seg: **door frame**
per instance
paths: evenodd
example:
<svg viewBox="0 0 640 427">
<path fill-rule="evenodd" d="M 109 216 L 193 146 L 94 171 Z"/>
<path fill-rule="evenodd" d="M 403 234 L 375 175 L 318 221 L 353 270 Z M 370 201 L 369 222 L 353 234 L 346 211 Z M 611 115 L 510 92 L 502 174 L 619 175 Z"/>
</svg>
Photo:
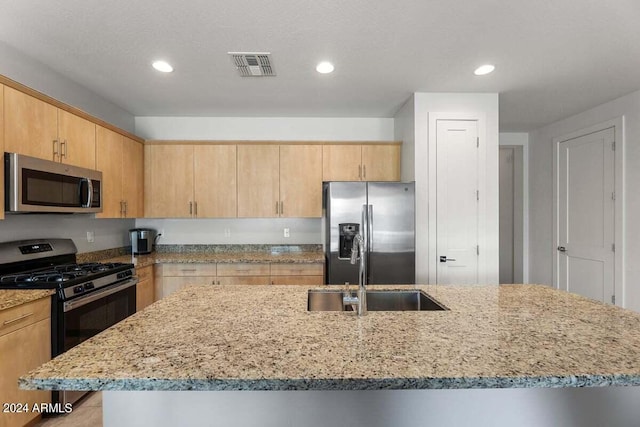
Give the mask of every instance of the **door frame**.
<svg viewBox="0 0 640 427">
<path fill-rule="evenodd" d="M 429 178 L 428 189 L 428 220 L 429 238 L 428 251 L 427 255 L 429 268 L 428 284 L 437 284 L 437 156 L 437 121 L 441 120 L 452 121 L 476 121 L 477 125 L 479 141 L 478 156 L 478 187 L 480 198 L 478 205 L 478 244 L 480 248 L 478 258 L 478 283 L 486 283 L 487 272 L 486 259 L 487 250 L 486 239 L 486 197 L 482 196 L 487 194 L 486 187 L 486 147 L 487 143 L 486 128 L 486 114 L 480 113 L 434 112 L 429 112 L 428 117 L 428 174 Z"/>
<path fill-rule="evenodd" d="M 625 132 L 625 118 L 622 116 L 553 138 L 552 150 L 553 154 L 553 245 L 551 249 L 552 253 L 552 275 L 553 287 L 557 289 L 559 285 L 558 270 L 558 261 L 559 257 L 557 249 L 559 242 L 558 232 L 559 228 L 559 163 L 559 151 L 561 142 L 599 132 L 610 128 L 614 129 L 615 150 L 614 155 L 614 190 L 616 195 L 614 205 L 614 242 L 615 247 L 614 256 L 614 284 L 615 306 L 626 307 L 624 271 L 624 257 L 625 249 L 624 232 L 625 228 L 624 205 L 624 160 L 625 142 L 624 138 Z"/>
<path fill-rule="evenodd" d="M 526 190 L 525 165 L 526 147 L 522 145 L 502 144 L 498 148 L 499 153 L 501 149 L 512 149 L 514 154 L 513 163 L 513 192 L 514 204 L 513 219 L 514 223 L 513 234 L 513 265 L 514 283 L 528 283 L 528 270 L 526 249 L 528 237 L 528 228 L 525 223 L 525 218 L 527 210 L 526 200 L 527 196 Z M 519 271 L 520 275 L 520 281 L 517 281 L 516 276 Z"/>
</svg>

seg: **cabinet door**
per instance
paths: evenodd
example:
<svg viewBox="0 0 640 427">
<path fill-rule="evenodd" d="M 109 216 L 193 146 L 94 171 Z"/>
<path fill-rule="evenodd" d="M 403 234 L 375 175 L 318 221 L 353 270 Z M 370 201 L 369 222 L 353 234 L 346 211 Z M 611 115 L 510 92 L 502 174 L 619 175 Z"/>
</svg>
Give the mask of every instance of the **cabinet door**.
<svg viewBox="0 0 640 427">
<path fill-rule="evenodd" d="M 238 217 L 277 217 L 279 210 L 279 147 L 271 145 L 237 145 L 238 188 Z"/>
<path fill-rule="evenodd" d="M 400 181 L 400 145 L 362 145 L 362 172 L 363 180 L 370 181 Z"/>
<path fill-rule="evenodd" d="M 146 217 L 187 218 L 192 216 L 193 208 L 193 145 L 146 145 L 144 159 L 145 164 L 144 207 Z"/>
<path fill-rule="evenodd" d="M 59 161 L 60 145 L 53 142 L 58 140 L 57 113 L 57 108 L 35 98 L 9 87 L 4 87 L 5 151 L 18 153 L 43 159 Z"/>
<path fill-rule="evenodd" d="M 323 181 L 360 181 L 362 176 L 361 161 L 361 145 L 348 145 L 323 145 Z"/>
<path fill-rule="evenodd" d="M 92 169 L 96 169 L 96 125 L 85 119 L 63 110 L 58 109 L 58 136 L 61 143 L 61 161 L 67 164 Z"/>
<path fill-rule="evenodd" d="M 144 179 L 144 161 L 143 156 L 144 148 L 142 144 L 127 137 L 123 137 L 123 154 L 121 166 L 122 170 L 122 197 L 124 201 L 124 211 L 125 217 L 132 218 L 141 218 L 144 214 L 144 197 L 143 193 Z"/>
<path fill-rule="evenodd" d="M 5 153 L 4 138 L 4 111 L 3 113 L 4 105 L 4 85 L 0 85 L 0 153 Z M 0 160 L 0 200 L 4 200 L 4 162 Z M 0 219 L 4 219 L 4 209 L 0 209 Z"/>
<path fill-rule="evenodd" d="M 194 169 L 196 178 L 194 184 L 194 195 L 197 206 L 195 213 L 198 218 L 226 217 L 237 217 L 236 149 L 236 145 L 195 145 L 194 150 Z"/>
<path fill-rule="evenodd" d="M 322 145 L 280 145 L 280 217 L 322 217 Z"/>
<path fill-rule="evenodd" d="M 136 286 L 136 311 L 140 311 L 155 301 L 155 295 L 153 271 L 153 266 L 147 266 L 149 267 L 136 268 L 136 274 L 139 278 L 139 282 Z"/>
<path fill-rule="evenodd" d="M 217 283 L 222 286 L 229 285 L 269 285 L 270 276 L 230 276 L 226 277 L 217 277 Z"/>
<path fill-rule="evenodd" d="M 4 335 L 0 336 L 0 353 L 2 357 L 2 363 L 0 363 L 0 402 L 28 404 L 31 409 L 35 403 L 50 402 L 50 391 L 34 391 L 18 389 L 18 378 L 33 369 L 38 367 L 49 360 L 51 355 L 50 340 L 50 317 Z M 27 413 L 1 413 L 0 418 L 0 426 L 17 426 L 24 425 L 30 420 L 36 417 L 37 413 L 25 412 Z"/>
<path fill-rule="evenodd" d="M 123 181 L 122 170 L 123 148 L 123 139 L 122 135 L 98 125 L 96 139 L 96 168 L 102 172 L 102 196 L 103 212 L 96 214 L 96 218 L 121 218 L 123 215 L 123 197 L 122 193 Z"/>
</svg>

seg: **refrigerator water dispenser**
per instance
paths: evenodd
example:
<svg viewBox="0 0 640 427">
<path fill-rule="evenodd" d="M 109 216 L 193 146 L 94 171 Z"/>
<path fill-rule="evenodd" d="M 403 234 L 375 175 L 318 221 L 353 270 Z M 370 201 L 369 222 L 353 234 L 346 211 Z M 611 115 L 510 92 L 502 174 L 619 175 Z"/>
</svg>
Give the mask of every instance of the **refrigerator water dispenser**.
<svg viewBox="0 0 640 427">
<path fill-rule="evenodd" d="M 354 237 L 359 233 L 360 224 L 356 223 L 340 223 L 339 226 L 339 259 L 350 259 Z"/>
</svg>

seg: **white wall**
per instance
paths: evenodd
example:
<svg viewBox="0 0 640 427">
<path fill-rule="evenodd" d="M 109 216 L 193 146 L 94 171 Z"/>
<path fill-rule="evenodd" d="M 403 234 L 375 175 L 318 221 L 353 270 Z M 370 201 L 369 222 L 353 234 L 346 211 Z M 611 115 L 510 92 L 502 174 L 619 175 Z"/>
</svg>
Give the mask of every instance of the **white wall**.
<svg viewBox="0 0 640 427">
<path fill-rule="evenodd" d="M 412 95 L 403 106 L 399 109 L 394 118 L 394 140 L 403 141 L 402 147 L 401 166 L 401 181 L 415 181 L 415 119 L 414 96 Z"/>
<path fill-rule="evenodd" d="M 622 305 L 640 312 L 640 238 L 640 193 L 637 189 L 640 178 L 640 90 L 579 114 L 534 131 L 530 135 L 530 265 L 530 280 L 534 283 L 552 284 L 553 228 L 553 158 L 552 143 L 553 139 L 619 117 L 624 117 L 624 130 L 622 135 L 616 135 L 617 143 L 617 150 L 624 149 L 623 204 L 624 226 L 625 264 Z"/>
<path fill-rule="evenodd" d="M 482 94 L 442 93 L 415 93 L 413 99 L 414 123 L 414 134 L 415 141 L 413 151 L 414 174 L 416 183 L 416 280 L 420 283 L 428 282 L 430 272 L 428 267 L 429 253 L 429 232 L 428 228 L 429 196 L 429 144 L 436 141 L 429 141 L 428 113 L 448 113 L 483 114 L 486 118 L 486 152 L 485 173 L 487 184 L 487 190 L 485 196 L 485 224 L 486 240 L 484 249 L 486 262 L 484 267 L 488 283 L 498 283 L 498 269 L 499 261 L 498 242 L 499 238 L 498 215 L 498 95 L 494 93 Z M 400 111 L 400 120 L 404 113 L 405 106 Z"/>
<path fill-rule="evenodd" d="M 4 220 L 0 221 L 0 242 L 36 238 L 71 238 L 77 246 L 79 253 L 89 252 L 106 249 L 121 247 L 130 245 L 127 230 L 134 227 L 134 220 L 114 219 L 96 219 L 90 214 L 7 214 Z M 95 241 L 91 244 L 87 240 L 87 231 L 94 231 Z"/>
<path fill-rule="evenodd" d="M 134 116 L 123 109 L 41 63 L 25 55 L 0 41 L 0 74 L 40 92 L 84 111 L 111 124 L 130 132 L 134 131 Z"/>
<path fill-rule="evenodd" d="M 275 218 L 273 219 L 199 219 L 195 220 L 187 219 L 136 219 L 136 227 L 152 228 L 164 234 L 158 241 L 158 244 L 284 244 L 288 245 L 303 244 L 322 244 L 321 219 L 283 218 Z M 289 228 L 291 237 L 284 237 L 284 228 Z"/>
<path fill-rule="evenodd" d="M 135 117 L 136 134 L 146 139 L 179 140 L 300 140 L 328 141 L 391 141 L 394 137 L 394 124 L 392 118 L 327 118 L 305 117 Z"/>
<path fill-rule="evenodd" d="M 523 189 L 522 193 L 523 197 L 523 233 L 522 237 L 523 249 L 523 259 L 522 263 L 523 269 L 523 283 L 529 283 L 529 133 L 500 132 L 499 135 L 499 145 L 514 146 L 521 146 L 523 154 Z"/>
</svg>

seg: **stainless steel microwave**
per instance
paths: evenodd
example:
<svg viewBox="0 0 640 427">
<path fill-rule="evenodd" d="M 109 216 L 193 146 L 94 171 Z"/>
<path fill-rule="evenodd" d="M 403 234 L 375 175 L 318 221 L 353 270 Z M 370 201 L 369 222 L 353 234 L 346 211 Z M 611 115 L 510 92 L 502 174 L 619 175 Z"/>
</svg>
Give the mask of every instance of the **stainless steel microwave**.
<svg viewBox="0 0 640 427">
<path fill-rule="evenodd" d="M 19 213 L 39 212 L 44 213 L 95 213 L 102 212 L 102 172 L 61 163 L 27 156 L 14 153 L 4 153 L 5 169 L 5 211 Z"/>
</svg>

